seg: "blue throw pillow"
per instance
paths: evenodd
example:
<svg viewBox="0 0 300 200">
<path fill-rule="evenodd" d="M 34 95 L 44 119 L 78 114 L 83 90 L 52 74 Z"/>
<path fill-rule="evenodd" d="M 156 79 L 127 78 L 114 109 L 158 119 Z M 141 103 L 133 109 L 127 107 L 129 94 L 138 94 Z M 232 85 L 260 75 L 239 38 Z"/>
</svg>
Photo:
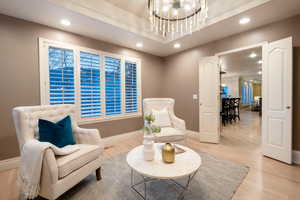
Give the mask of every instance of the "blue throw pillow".
<svg viewBox="0 0 300 200">
<path fill-rule="evenodd" d="M 41 119 L 40 118 L 38 123 L 39 131 L 39 141 L 44 142 L 49 142 L 58 147 L 62 147 L 75 144 L 75 142 L 72 131 L 72 127 L 71 120 L 70 116 L 68 116 L 56 123 Z"/>
</svg>

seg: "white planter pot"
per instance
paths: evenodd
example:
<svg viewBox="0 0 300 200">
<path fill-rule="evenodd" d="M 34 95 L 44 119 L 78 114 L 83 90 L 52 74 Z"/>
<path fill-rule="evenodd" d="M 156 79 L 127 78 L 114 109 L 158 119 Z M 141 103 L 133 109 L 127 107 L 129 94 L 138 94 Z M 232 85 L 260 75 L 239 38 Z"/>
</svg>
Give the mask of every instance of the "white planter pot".
<svg viewBox="0 0 300 200">
<path fill-rule="evenodd" d="M 144 135 L 144 142 L 143 140 L 144 149 L 143 147 L 144 158 L 146 161 L 150 161 L 154 160 L 155 154 L 154 142 L 154 138 L 153 134 L 149 134 L 151 135 Z"/>
</svg>

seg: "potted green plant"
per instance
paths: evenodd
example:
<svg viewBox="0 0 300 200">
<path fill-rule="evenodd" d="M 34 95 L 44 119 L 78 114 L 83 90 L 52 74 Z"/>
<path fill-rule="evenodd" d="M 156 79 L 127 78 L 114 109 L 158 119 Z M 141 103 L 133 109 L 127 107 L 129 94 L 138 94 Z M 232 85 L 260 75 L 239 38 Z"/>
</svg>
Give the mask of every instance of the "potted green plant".
<svg viewBox="0 0 300 200">
<path fill-rule="evenodd" d="M 155 120 L 155 118 L 151 112 L 150 114 L 146 114 L 144 117 L 144 129 L 143 127 L 144 133 L 144 139 L 143 143 L 144 147 L 144 159 L 148 161 L 150 161 L 154 159 L 155 155 L 154 142 L 155 138 L 154 134 L 157 133 L 158 133 L 162 130 L 161 129 L 159 126 L 155 126 L 153 123 Z"/>
</svg>

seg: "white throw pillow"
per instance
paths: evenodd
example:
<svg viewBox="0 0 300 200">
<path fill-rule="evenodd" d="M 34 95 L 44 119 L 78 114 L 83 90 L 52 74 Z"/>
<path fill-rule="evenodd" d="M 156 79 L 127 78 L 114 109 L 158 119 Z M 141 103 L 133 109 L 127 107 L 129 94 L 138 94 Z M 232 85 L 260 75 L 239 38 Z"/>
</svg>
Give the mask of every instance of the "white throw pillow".
<svg viewBox="0 0 300 200">
<path fill-rule="evenodd" d="M 171 127 L 171 122 L 168 110 L 165 108 L 161 110 L 158 110 L 152 109 L 152 113 L 155 118 L 155 120 L 153 124 L 157 126 L 164 127 Z"/>
</svg>

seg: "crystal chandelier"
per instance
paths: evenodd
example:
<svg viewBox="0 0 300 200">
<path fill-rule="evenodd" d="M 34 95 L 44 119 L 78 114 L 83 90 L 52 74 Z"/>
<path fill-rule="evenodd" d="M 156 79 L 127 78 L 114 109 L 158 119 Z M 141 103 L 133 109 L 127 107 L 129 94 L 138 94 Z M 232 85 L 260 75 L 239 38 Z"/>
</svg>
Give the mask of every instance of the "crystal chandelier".
<svg viewBox="0 0 300 200">
<path fill-rule="evenodd" d="M 199 29 L 200 27 L 205 21 L 207 17 L 207 0 L 148 0 L 149 17 L 151 25 L 151 30 L 157 34 L 159 34 L 165 37 L 170 37 L 174 38 L 176 36 L 181 36 L 187 34 L 191 34 L 195 31 Z"/>
</svg>

